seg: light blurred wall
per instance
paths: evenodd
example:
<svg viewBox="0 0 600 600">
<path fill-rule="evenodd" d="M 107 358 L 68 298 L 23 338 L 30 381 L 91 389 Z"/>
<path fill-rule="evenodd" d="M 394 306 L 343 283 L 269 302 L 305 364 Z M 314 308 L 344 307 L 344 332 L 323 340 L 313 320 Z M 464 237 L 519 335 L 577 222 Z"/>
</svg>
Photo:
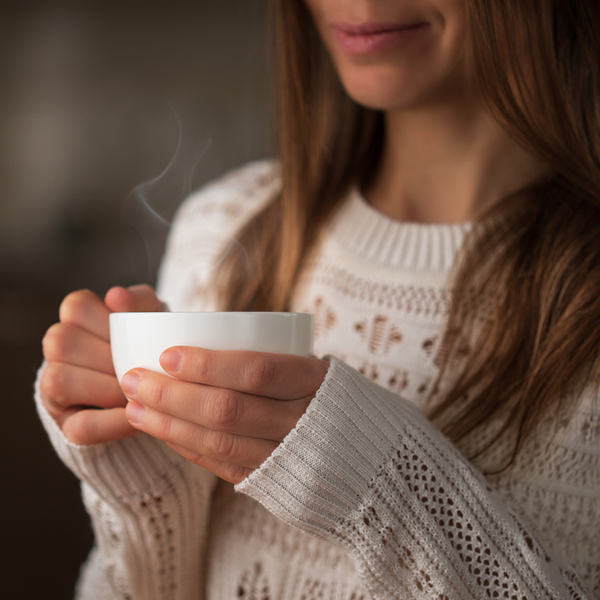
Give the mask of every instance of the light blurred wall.
<svg viewBox="0 0 600 600">
<path fill-rule="evenodd" d="M 79 496 L 78 483 L 55 456 L 35 414 L 32 399 L 33 380 L 41 359 L 41 339 L 46 328 L 57 318 L 59 299 L 74 288 L 87 287 L 101 294 L 112 284 L 126 285 L 153 280 L 167 229 L 158 221 L 151 227 L 151 240 L 141 240 L 136 188 L 170 168 L 158 183 L 142 186 L 146 201 L 168 221 L 183 198 L 202 183 L 241 163 L 269 155 L 270 144 L 264 0 L 135 1 L 131 0 L 3 1 L 0 5 L 0 371 L 2 391 L 0 479 L 3 491 L 0 502 L 0 525 L 8 551 L 3 558 L 3 598 L 71 598 L 77 572 L 90 547 L 92 536 Z"/>
</svg>

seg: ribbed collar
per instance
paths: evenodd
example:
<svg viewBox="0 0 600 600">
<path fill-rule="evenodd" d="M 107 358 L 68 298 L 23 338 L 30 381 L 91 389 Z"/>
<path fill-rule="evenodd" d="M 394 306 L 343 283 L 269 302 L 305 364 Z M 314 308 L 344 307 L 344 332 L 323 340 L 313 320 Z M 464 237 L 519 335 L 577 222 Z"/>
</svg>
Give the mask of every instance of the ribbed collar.
<svg viewBox="0 0 600 600">
<path fill-rule="evenodd" d="M 458 250 L 471 227 L 470 223 L 446 225 L 442 224 L 422 224 L 397 221 L 385 215 L 369 205 L 357 188 L 353 188 L 349 194 L 348 198 L 336 216 L 332 225 L 332 237 L 350 253 L 357 257 L 380 266 L 425 272 L 447 272 L 451 268 Z"/>
</svg>

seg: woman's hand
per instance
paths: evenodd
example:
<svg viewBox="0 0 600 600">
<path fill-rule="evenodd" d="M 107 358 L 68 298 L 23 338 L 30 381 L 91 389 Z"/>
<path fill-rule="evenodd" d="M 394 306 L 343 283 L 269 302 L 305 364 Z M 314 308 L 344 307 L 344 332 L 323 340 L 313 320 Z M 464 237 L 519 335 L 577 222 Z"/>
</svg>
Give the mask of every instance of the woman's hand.
<svg viewBox="0 0 600 600">
<path fill-rule="evenodd" d="M 40 383 L 41 398 L 44 405 L 69 440 L 78 444 L 92 444 L 120 439 L 138 433 L 125 419 L 125 407 L 127 403 L 116 378 L 112 362 L 109 337 L 109 313 L 114 312 L 163 311 L 163 306 L 151 287 L 143 285 L 125 289 L 117 286 L 108 291 L 104 301 L 88 290 L 77 291 L 68 295 L 61 304 L 59 312 L 60 321 L 49 328 L 43 340 L 43 349 L 46 365 Z"/>
<path fill-rule="evenodd" d="M 263 462 L 294 427 L 307 408 L 324 379 L 329 365 L 328 361 L 279 354 L 233 351 L 213 351 L 189 347 L 173 347 L 161 355 L 161 365 L 172 377 L 142 369 L 134 369 L 123 376 L 122 386 L 130 402 L 126 409 L 127 418 L 134 427 L 164 441 L 184 457 L 232 483 L 239 483 Z"/>
</svg>

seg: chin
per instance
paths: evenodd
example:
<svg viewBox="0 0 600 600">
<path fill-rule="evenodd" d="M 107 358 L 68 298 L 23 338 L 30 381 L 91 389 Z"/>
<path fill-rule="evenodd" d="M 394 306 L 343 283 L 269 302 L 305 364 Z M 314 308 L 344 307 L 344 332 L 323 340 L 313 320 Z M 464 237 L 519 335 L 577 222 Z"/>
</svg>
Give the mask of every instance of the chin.
<svg viewBox="0 0 600 600">
<path fill-rule="evenodd" d="M 461 96 L 460 91 L 464 77 L 458 72 L 448 77 L 425 77 L 421 74 L 411 71 L 399 74 L 397 69 L 376 69 L 366 66 L 362 69 L 351 68 L 345 71 L 340 69 L 340 78 L 343 86 L 350 97 L 359 104 L 375 110 L 390 111 L 412 110 L 454 103 L 457 97 Z"/>
<path fill-rule="evenodd" d="M 380 81 L 375 82 L 371 80 L 365 79 L 358 81 L 344 81 L 342 78 L 342 83 L 349 96 L 356 102 L 361 105 L 371 109 L 385 111 L 417 108 L 423 99 L 423 94 L 408 84 L 382 85 Z"/>
</svg>

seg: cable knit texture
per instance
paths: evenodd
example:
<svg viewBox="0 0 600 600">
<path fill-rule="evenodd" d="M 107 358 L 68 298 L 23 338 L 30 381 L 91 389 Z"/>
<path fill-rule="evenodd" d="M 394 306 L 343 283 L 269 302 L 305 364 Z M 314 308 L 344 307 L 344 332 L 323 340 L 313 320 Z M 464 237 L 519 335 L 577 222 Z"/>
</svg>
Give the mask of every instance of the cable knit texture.
<svg viewBox="0 0 600 600">
<path fill-rule="evenodd" d="M 82 481 L 83 498 L 94 525 L 97 543 L 83 571 L 77 593 L 80 599 L 320 600 L 507 598 L 511 600 L 600 598 L 600 400 L 590 390 L 573 399 L 574 409 L 567 420 L 557 417 L 542 424 L 509 472 L 485 479 L 482 464 L 469 463 L 463 456 L 470 442 L 457 449 L 424 416 L 436 372 L 435 357 L 448 308 L 448 275 L 469 225 L 438 226 L 397 223 L 369 207 L 356 190 L 352 191 L 312 254 L 296 289 L 292 309 L 315 313 L 315 354 L 329 357 L 331 365 L 326 378 L 303 418 L 263 465 L 235 488 L 181 458 L 165 445 L 145 435 L 88 448 L 68 443 L 35 394 L 40 415 L 58 455 Z M 279 186 L 277 166 L 265 162 L 252 164 L 210 185 L 189 199 L 179 211 L 161 271 L 159 295 L 174 310 L 210 310 L 216 308 L 209 284 L 219 254 L 241 225 L 273 196 Z"/>
</svg>

